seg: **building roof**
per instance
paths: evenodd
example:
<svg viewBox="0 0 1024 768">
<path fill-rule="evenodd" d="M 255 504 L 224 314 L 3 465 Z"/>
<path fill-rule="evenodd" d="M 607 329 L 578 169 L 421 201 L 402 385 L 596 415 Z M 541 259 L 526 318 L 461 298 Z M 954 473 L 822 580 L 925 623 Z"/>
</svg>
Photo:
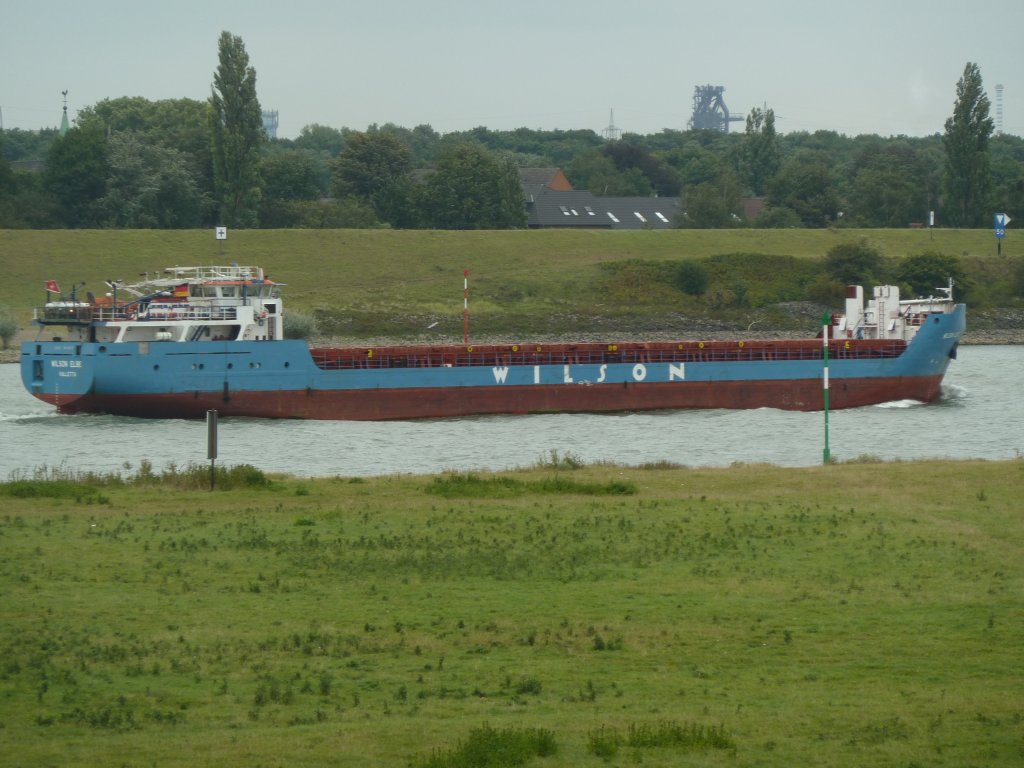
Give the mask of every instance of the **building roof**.
<svg viewBox="0 0 1024 768">
<path fill-rule="evenodd" d="M 560 168 L 518 168 L 520 181 L 528 201 L 531 195 L 536 195 L 548 189 L 562 191 L 572 191 L 573 187 Z"/>
<path fill-rule="evenodd" d="M 558 191 L 550 189 L 527 199 L 528 225 L 533 228 L 566 227 L 617 229 L 668 229 L 674 227 L 674 220 L 679 209 L 679 199 L 666 197 L 598 197 L 586 190 Z"/>
<path fill-rule="evenodd" d="M 676 197 L 603 197 L 598 199 L 605 215 L 611 220 L 613 229 L 670 229 L 675 227 L 675 219 L 680 209 L 680 200 Z"/>
<path fill-rule="evenodd" d="M 612 223 L 601 211 L 598 200 L 591 192 L 583 190 L 561 191 L 547 189 L 536 194 L 527 196 L 528 226 L 532 228 L 552 228 L 567 227 L 590 228 L 610 228 Z"/>
</svg>

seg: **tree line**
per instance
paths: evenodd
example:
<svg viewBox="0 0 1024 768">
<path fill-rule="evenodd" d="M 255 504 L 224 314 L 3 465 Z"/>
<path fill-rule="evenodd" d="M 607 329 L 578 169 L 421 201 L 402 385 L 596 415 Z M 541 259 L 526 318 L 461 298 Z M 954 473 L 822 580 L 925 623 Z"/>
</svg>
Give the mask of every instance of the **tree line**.
<svg viewBox="0 0 1024 768">
<path fill-rule="evenodd" d="M 953 110 L 942 131 L 926 137 L 845 136 L 831 131 L 778 133 L 772 109 L 752 109 L 742 132 L 664 130 L 651 135 L 629 134 L 608 142 L 592 130 L 491 130 L 483 127 L 441 135 L 429 126 L 370 125 L 365 131 L 308 124 L 295 139 L 269 139 L 263 129 L 254 71 L 241 39 L 225 31 L 221 36 L 210 98 L 149 101 L 140 97 L 108 98 L 82 110 L 69 132 L 7 130 L 0 133 L 0 228 L 192 228 L 214 226 L 285 228 L 393 227 L 398 228 L 500 229 L 526 226 L 526 205 L 518 175 L 519 167 L 560 167 L 574 186 L 604 196 L 680 196 L 679 227 L 902 227 L 927 224 L 934 211 L 936 226 L 989 227 L 997 210 L 1024 222 L 1024 139 L 996 134 L 978 66 L 968 62 L 956 87 Z M 753 222 L 743 218 L 743 199 L 762 197 L 766 207 Z M 41 173 L 14 169 L 12 161 L 45 160 Z"/>
</svg>

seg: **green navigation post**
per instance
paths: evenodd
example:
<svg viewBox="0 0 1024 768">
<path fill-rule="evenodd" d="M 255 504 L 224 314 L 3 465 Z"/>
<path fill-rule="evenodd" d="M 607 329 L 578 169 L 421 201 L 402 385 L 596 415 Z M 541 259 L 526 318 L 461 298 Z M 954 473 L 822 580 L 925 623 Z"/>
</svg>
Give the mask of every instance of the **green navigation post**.
<svg viewBox="0 0 1024 768">
<path fill-rule="evenodd" d="M 823 329 L 822 333 L 823 343 L 823 382 L 824 438 L 823 462 L 826 466 L 830 463 L 829 430 L 829 359 L 828 354 L 829 332 L 831 321 L 829 313 L 825 312 L 822 318 Z"/>
</svg>

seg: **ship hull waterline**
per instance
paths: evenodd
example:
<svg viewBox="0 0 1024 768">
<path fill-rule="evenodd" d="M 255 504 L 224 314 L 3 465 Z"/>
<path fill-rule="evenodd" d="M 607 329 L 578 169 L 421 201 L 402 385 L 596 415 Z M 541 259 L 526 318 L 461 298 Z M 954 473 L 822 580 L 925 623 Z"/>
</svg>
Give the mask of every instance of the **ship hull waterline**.
<svg viewBox="0 0 1024 768">
<path fill-rule="evenodd" d="M 65 414 L 102 413 L 125 416 L 173 418 L 201 418 L 211 409 L 225 416 L 262 418 L 370 421 L 441 418 L 502 414 L 585 413 L 696 409 L 746 409 L 769 408 L 799 411 L 818 411 L 824 408 L 822 379 L 767 380 L 763 381 L 712 381 L 653 383 L 630 383 L 488 387 L 345 390 L 214 391 L 158 394 L 60 395 L 37 393 L 37 397 Z M 942 374 L 924 376 L 850 378 L 831 381 L 828 408 L 838 410 L 900 400 L 931 402 L 940 397 Z"/>
</svg>

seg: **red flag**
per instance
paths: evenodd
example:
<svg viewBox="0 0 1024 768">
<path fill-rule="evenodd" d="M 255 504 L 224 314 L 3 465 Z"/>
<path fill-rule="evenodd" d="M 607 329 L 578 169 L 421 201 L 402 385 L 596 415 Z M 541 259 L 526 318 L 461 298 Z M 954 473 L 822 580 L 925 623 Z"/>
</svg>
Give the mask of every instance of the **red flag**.
<svg viewBox="0 0 1024 768">
<path fill-rule="evenodd" d="M 60 290 L 58 284 L 55 280 L 49 280 L 45 282 L 45 287 L 48 292 L 60 294 Z"/>
</svg>

